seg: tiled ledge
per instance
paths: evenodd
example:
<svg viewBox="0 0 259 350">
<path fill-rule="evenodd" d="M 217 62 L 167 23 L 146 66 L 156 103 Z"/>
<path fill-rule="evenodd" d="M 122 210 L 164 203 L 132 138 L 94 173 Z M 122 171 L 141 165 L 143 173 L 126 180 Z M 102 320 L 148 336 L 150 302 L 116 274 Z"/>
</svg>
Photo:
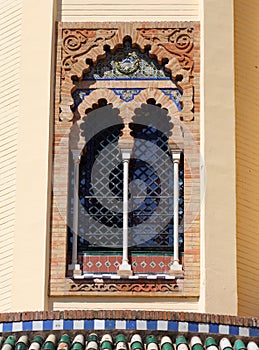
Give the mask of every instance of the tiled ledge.
<svg viewBox="0 0 259 350">
<path fill-rule="evenodd" d="M 193 333 L 198 333 L 226 335 L 232 335 L 248 337 L 259 337 L 259 319 L 255 318 L 245 318 L 233 316 L 180 312 L 152 311 L 116 310 L 74 310 L 72 311 L 65 311 L 10 313 L 6 313 L 0 314 L 0 332 L 38 331 L 65 330 L 124 330 L 171 331 L 184 333 L 188 332 Z"/>
<path fill-rule="evenodd" d="M 63 330 L 125 330 L 148 331 L 172 331 L 182 333 L 208 334 L 231 335 L 246 337 L 259 337 L 259 328 L 217 324 L 175 321 L 157 320 L 130 320 L 98 319 L 88 319 L 82 320 L 78 319 L 72 320 L 63 319 L 57 320 L 52 320 L 49 319 L 45 320 L 29 321 L 7 322 L 0 323 L 0 332 L 42 331 Z"/>
</svg>

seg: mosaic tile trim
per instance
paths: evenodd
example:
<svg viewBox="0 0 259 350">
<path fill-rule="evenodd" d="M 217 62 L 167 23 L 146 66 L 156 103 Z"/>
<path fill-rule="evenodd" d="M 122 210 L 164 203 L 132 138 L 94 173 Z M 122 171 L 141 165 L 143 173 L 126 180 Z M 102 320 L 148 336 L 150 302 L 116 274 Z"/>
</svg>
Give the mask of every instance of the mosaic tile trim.
<svg viewBox="0 0 259 350">
<path fill-rule="evenodd" d="M 31 321 L 9 322 L 0 323 L 0 332 L 3 333 L 7 332 L 36 331 L 68 330 L 135 330 L 139 331 L 143 330 L 150 331 L 173 331 L 183 333 L 187 332 L 194 333 L 206 333 L 224 335 L 234 335 L 248 337 L 259 337 L 259 328 L 227 325 L 207 323 L 189 322 L 158 320 L 129 320 L 107 319 L 73 320 L 61 319 L 59 320 L 45 320 Z"/>
<path fill-rule="evenodd" d="M 111 90 L 117 95 L 125 102 L 129 102 L 133 100 L 143 89 L 144 88 L 113 88 L 109 90 Z M 85 97 L 90 95 L 94 90 L 95 89 L 76 89 L 72 94 L 73 99 L 74 101 L 74 105 L 72 109 L 74 112 L 83 101 Z M 182 109 L 181 103 L 180 103 L 182 95 L 178 89 L 160 89 L 162 93 L 169 97 L 172 102 L 174 102 L 180 112 Z M 131 80 L 138 80 L 135 78 Z"/>
<path fill-rule="evenodd" d="M 126 102 L 129 102 L 135 99 L 133 98 L 140 93 L 143 89 L 125 89 L 121 88 L 123 89 L 112 89 L 113 92 L 120 97 L 120 99 Z"/>
<path fill-rule="evenodd" d="M 125 79 L 144 78 L 151 78 L 155 79 L 157 78 L 170 79 L 170 73 L 166 71 L 164 67 L 159 65 L 156 59 L 150 57 L 147 52 L 142 52 L 138 49 L 132 47 L 132 45 L 129 41 L 125 41 L 122 48 L 117 48 L 115 53 L 107 52 L 105 58 L 99 60 L 96 65 L 92 65 L 89 71 L 83 75 L 83 80 L 95 79 L 96 80 L 124 78 Z"/>
</svg>

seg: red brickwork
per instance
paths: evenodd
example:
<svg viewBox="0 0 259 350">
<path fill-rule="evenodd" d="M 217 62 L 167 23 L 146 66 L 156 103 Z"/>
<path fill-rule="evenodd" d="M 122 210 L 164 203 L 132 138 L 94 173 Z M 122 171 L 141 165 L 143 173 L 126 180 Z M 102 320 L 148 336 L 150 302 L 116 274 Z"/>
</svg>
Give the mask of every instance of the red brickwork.
<svg viewBox="0 0 259 350">
<path fill-rule="evenodd" d="M 50 274 L 49 294 L 53 296 L 78 295 L 84 295 L 88 294 L 101 295 L 102 291 L 84 291 L 76 292 L 71 288 L 76 282 L 66 276 L 67 260 L 66 260 L 67 242 L 68 166 L 71 139 L 74 146 L 81 150 L 84 142 L 77 133 L 78 139 L 71 137 L 71 128 L 79 128 L 86 109 L 103 97 L 115 106 L 120 106 L 121 115 L 128 122 L 130 121 L 129 112 L 148 99 L 152 97 L 164 107 L 168 109 L 172 116 L 178 119 L 180 124 L 185 129 L 184 142 L 185 166 L 184 173 L 185 191 L 184 195 L 185 205 L 184 224 L 185 228 L 184 239 L 184 278 L 180 288 L 164 293 L 160 291 L 153 294 L 156 295 L 193 297 L 199 295 L 200 271 L 199 210 L 200 192 L 200 156 L 199 151 L 200 131 L 200 121 L 199 117 L 200 107 L 199 73 L 200 69 L 199 22 L 172 22 L 160 23 L 58 23 L 57 44 L 55 110 L 53 159 L 53 196 L 52 200 Z M 130 37 L 133 44 L 143 50 L 150 46 L 149 54 L 161 64 L 166 60 L 166 67 L 171 73 L 173 81 L 178 81 L 178 86 L 183 90 L 182 103 L 182 111 L 178 112 L 169 97 L 162 94 L 158 88 L 166 88 L 163 81 L 144 86 L 145 90 L 135 97 L 134 104 L 127 106 L 127 111 L 120 98 L 111 92 L 107 82 L 95 86 L 96 90 L 87 97 L 79 107 L 75 117 L 70 109 L 73 105 L 72 92 L 75 88 L 72 77 L 77 76 L 80 82 L 83 72 L 87 72 L 89 66 L 85 61 L 90 58 L 94 63 L 105 55 L 104 45 L 109 45 L 112 51 L 121 46 L 125 37 Z M 130 291 L 119 292 L 103 292 L 107 295 L 133 295 L 139 293 Z M 152 292 L 144 292 L 140 295 L 151 296 Z M 120 87 L 130 87 L 126 83 Z"/>
</svg>

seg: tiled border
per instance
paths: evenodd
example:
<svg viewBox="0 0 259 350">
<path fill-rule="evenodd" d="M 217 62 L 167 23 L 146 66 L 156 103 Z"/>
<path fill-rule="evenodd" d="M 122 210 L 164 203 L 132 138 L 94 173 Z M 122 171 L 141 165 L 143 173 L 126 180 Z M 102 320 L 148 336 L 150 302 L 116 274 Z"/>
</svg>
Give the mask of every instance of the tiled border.
<svg viewBox="0 0 259 350">
<path fill-rule="evenodd" d="M 259 328 L 255 327 L 247 327 L 226 325 L 207 323 L 186 322 L 176 321 L 152 320 L 126 320 L 104 319 L 76 320 L 49 320 L 31 321 L 9 322 L 0 323 L 0 332 L 40 331 L 65 330 L 116 330 L 157 331 L 173 331 L 183 333 L 203 333 L 225 335 L 234 335 L 248 337 L 259 337 Z"/>
<path fill-rule="evenodd" d="M 64 330 L 121 330 L 152 331 L 171 331 L 183 333 L 194 333 L 226 335 L 249 337 L 259 337 L 259 319 L 253 318 L 245 318 L 232 316 L 191 313 L 131 311 L 120 310 L 110 311 L 83 311 L 48 312 L 39 312 L 17 313 L 0 314 L 0 332 L 41 331 Z"/>
</svg>

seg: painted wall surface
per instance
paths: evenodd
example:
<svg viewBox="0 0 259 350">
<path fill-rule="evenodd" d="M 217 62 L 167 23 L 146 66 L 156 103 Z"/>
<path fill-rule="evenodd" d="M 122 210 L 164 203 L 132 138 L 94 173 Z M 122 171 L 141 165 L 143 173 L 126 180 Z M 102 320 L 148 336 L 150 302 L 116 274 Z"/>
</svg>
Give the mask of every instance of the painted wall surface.
<svg viewBox="0 0 259 350">
<path fill-rule="evenodd" d="M 17 140 L 19 109 L 20 66 L 21 35 L 22 13 L 22 0 L 15 0 L 11 2 L 8 0 L 2 0 L 0 4 L 0 35 L 1 39 L 0 44 L 1 59 L 0 82 L 0 100 L 1 112 L 0 135 L 0 153 L 1 157 L 0 176 L 0 276 L 0 311 L 9 311 L 11 304 L 11 281 L 10 277 L 13 270 L 13 250 L 14 234 L 15 214 L 16 168 L 17 146 Z"/>
<path fill-rule="evenodd" d="M 70 21 L 84 22 L 99 21 L 123 21 L 137 21 L 141 20 L 148 21 L 156 20 L 160 21 L 173 20 L 181 21 L 182 20 L 194 20 L 198 18 L 199 14 L 199 0 L 164 0 L 160 2 L 156 0 L 134 0 L 130 1 L 114 0 L 90 0 L 86 1 L 82 0 L 58 0 L 58 20 L 65 22 Z"/>
<path fill-rule="evenodd" d="M 51 86 L 52 44 L 53 28 L 53 0 L 43 0 L 35 2 L 30 0 L 22 0 L 22 31 L 21 66 L 20 70 L 21 84 L 19 100 L 20 108 L 18 130 L 17 178 L 16 201 L 16 220 L 14 240 L 14 250 L 13 261 L 14 269 L 12 279 L 12 302 L 11 309 L 16 311 L 25 310 L 41 310 L 45 308 L 46 297 L 47 260 L 46 256 L 47 246 L 47 224 L 49 173 L 49 134 L 51 115 L 51 106 L 50 102 Z"/>
<path fill-rule="evenodd" d="M 240 315 L 248 315 L 259 316 L 259 272 L 258 268 L 259 258 L 259 211 L 258 207 L 259 199 L 259 179 L 258 175 L 259 167 L 259 144 L 258 140 L 259 124 L 259 97 L 258 92 L 259 70 L 259 41 L 257 37 L 259 18 L 259 4 L 257 0 L 251 0 L 248 7 L 246 1 L 242 0 L 235 0 L 235 56 L 236 90 L 236 136 L 237 158 L 237 264 L 238 272 L 237 276 L 238 282 L 238 311 Z"/>
<path fill-rule="evenodd" d="M 204 286 L 203 293 L 204 308 L 206 312 L 216 313 L 237 314 L 236 269 L 236 230 L 235 147 L 235 121 L 234 98 L 234 68 L 233 25 L 233 6 L 232 1 L 220 0 L 216 2 L 212 0 L 204 0 L 204 29 L 204 54 L 204 65 L 203 69 L 204 76 L 200 78 L 204 83 L 204 126 L 201 134 L 204 145 L 204 155 L 206 174 L 206 184 L 201 221 L 203 227 L 201 240 L 204 253 L 204 265 L 202 269 Z"/>
</svg>

